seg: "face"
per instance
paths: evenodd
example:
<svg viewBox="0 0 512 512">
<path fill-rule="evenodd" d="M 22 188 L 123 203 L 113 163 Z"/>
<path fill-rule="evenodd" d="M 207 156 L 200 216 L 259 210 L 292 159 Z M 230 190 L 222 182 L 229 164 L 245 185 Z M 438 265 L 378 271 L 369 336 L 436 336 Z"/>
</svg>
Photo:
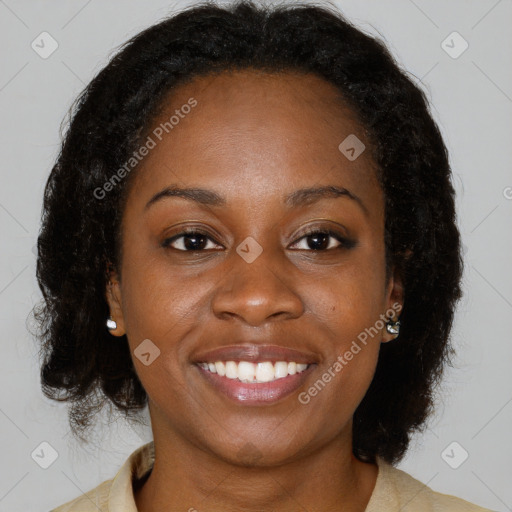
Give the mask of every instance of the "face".
<svg viewBox="0 0 512 512">
<path fill-rule="evenodd" d="M 197 78 L 172 92 L 149 134 L 154 143 L 134 175 L 123 216 L 122 231 L 123 256 L 120 275 L 114 272 L 107 293 L 111 313 L 118 326 L 113 335 L 127 335 L 136 371 L 148 395 L 153 432 L 189 441 L 215 456 L 238 464 L 251 457 L 257 464 L 278 464 L 298 458 L 340 438 L 351 439 L 352 416 L 371 383 L 381 343 L 392 339 L 383 326 L 382 316 L 403 296 L 397 275 L 385 280 L 384 195 L 377 181 L 365 133 L 349 108 L 343 106 L 338 89 L 315 75 L 259 73 L 251 70 Z M 340 143 L 353 134 L 368 147 L 360 154 L 339 150 Z M 201 192 L 177 192 L 176 189 L 205 189 Z"/>
</svg>

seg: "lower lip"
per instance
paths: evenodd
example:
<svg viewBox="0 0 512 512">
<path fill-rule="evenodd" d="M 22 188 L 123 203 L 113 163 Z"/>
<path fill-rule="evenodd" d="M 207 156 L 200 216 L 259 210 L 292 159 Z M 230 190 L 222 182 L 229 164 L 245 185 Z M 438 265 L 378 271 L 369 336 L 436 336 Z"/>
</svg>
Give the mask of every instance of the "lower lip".
<svg viewBox="0 0 512 512">
<path fill-rule="evenodd" d="M 310 364 L 307 369 L 299 373 L 275 380 L 270 382 L 260 383 L 244 383 L 236 379 L 231 379 L 206 370 L 196 365 L 201 374 L 214 388 L 222 393 L 235 402 L 246 405 L 267 405 L 278 401 L 294 392 L 300 387 L 316 365 L 317 364 Z"/>
</svg>

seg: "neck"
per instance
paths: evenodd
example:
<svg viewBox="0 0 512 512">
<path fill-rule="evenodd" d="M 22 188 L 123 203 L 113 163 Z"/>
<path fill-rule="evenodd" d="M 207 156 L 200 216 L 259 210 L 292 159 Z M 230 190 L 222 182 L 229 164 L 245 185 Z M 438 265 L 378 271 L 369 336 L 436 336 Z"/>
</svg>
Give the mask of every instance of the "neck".
<svg viewBox="0 0 512 512">
<path fill-rule="evenodd" d="M 282 512 L 295 512 L 299 509 L 329 511 L 364 512 L 374 488 L 378 471 L 378 465 L 360 462 L 352 453 L 351 425 L 337 437 L 314 452 L 303 456 L 296 455 L 287 462 L 279 465 L 266 466 L 259 459 L 258 466 L 246 466 L 233 463 L 200 448 L 175 432 L 161 431 L 153 426 L 155 453 L 155 463 L 150 475 L 140 488 L 135 491 L 135 501 L 139 512 L 174 511 L 201 511 L 218 512 L 228 510 L 243 510 L 247 512 L 266 510 L 278 510 Z"/>
</svg>

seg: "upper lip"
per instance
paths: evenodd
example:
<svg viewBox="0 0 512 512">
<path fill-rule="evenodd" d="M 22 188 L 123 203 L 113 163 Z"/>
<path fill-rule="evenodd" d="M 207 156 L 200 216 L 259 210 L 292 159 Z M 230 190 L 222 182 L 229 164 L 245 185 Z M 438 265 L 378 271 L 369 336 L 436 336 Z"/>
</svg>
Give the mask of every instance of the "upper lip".
<svg viewBox="0 0 512 512">
<path fill-rule="evenodd" d="M 205 352 L 200 353 L 193 358 L 193 362 L 240 361 L 249 361 L 253 362 L 266 361 L 274 362 L 283 361 L 311 364 L 318 361 L 317 357 L 312 354 L 281 346 L 275 345 L 264 345 L 258 344 L 246 343 L 242 344 L 232 345 L 221 347 Z"/>
</svg>

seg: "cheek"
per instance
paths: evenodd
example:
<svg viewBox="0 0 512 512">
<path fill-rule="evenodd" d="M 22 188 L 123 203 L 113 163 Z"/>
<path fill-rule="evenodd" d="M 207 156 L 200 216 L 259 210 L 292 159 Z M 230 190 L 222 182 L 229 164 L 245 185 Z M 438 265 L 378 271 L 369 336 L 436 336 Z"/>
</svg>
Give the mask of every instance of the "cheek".
<svg viewBox="0 0 512 512">
<path fill-rule="evenodd" d="M 186 392 L 187 386 L 182 371 L 188 356 L 188 340 L 198 324 L 198 319 L 206 302 L 205 295 L 210 287 L 204 279 L 200 283 L 173 272 L 163 257 L 132 259 L 123 269 L 124 273 L 122 286 L 123 308 L 126 332 L 136 373 L 153 404 L 161 407 L 178 408 L 189 400 Z"/>
<path fill-rule="evenodd" d="M 179 338 L 179 333 L 189 328 L 195 318 L 202 313 L 202 309 L 206 307 L 206 297 L 212 285 L 204 273 L 204 278 L 192 277 L 198 273 L 189 268 L 187 271 L 174 269 L 161 257 L 148 258 L 133 260 L 131 264 L 127 265 L 122 289 L 123 303 L 123 309 L 128 336 L 155 338 L 164 341 L 173 338 Z"/>
<path fill-rule="evenodd" d="M 318 377 L 321 381 L 308 395 L 323 395 L 318 401 L 334 414 L 341 405 L 344 411 L 353 411 L 363 397 L 371 382 L 377 362 L 384 323 L 381 316 L 385 311 L 384 269 L 371 258 L 360 257 L 327 278 L 317 280 L 309 285 L 309 289 L 304 291 L 304 296 L 309 297 L 308 304 L 318 329 L 318 336 L 324 339 L 324 359 Z"/>
<path fill-rule="evenodd" d="M 332 271 L 328 276 L 316 280 L 308 285 L 309 289 L 305 291 L 304 297 L 308 297 L 308 306 L 319 323 L 326 325 L 341 343 L 351 339 L 355 339 L 358 335 L 376 324 L 380 316 L 385 310 L 385 284 L 384 267 L 378 263 L 378 259 L 353 258 L 351 263 Z"/>
</svg>

